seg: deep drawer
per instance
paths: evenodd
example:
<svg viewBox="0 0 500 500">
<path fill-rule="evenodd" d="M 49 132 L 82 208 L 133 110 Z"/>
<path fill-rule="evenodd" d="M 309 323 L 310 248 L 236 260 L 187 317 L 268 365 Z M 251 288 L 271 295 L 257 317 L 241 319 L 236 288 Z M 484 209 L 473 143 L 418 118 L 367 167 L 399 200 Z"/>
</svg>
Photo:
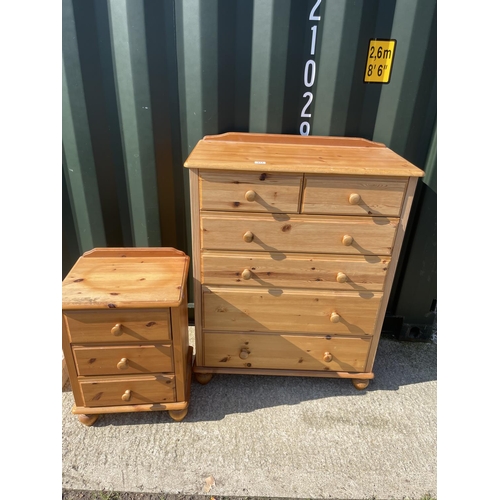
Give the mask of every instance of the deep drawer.
<svg viewBox="0 0 500 500">
<path fill-rule="evenodd" d="M 348 338 L 309 336 L 208 333 L 204 335 L 205 341 L 205 365 L 210 367 L 227 368 L 281 369 L 300 370 L 326 370 L 356 372 L 362 372 L 365 368 L 367 358 L 371 343 L 371 338 Z"/>
<path fill-rule="evenodd" d="M 311 255 L 253 252 L 242 253 L 228 252 L 204 252 L 201 258 L 201 269 L 202 283 L 209 285 L 229 285 L 246 286 L 287 287 L 359 291 L 367 290 L 378 291 L 383 290 L 387 270 L 391 257 L 365 256 L 345 256 Z"/>
<path fill-rule="evenodd" d="M 91 378 L 80 381 L 85 406 L 91 407 L 106 406 L 137 405 L 141 404 L 173 402 L 176 400 L 175 395 L 175 379 L 173 375 L 146 375 L 138 377 L 137 376 L 117 378 Z"/>
<path fill-rule="evenodd" d="M 173 371 L 172 349 L 170 345 L 166 345 L 154 344 L 156 345 L 125 346 L 81 347 L 73 347 L 73 353 L 77 370 L 79 375 L 86 376 L 142 373 L 169 372 Z"/>
<path fill-rule="evenodd" d="M 382 296 L 382 292 L 334 292 L 293 289 L 251 288 L 243 288 L 203 287 L 203 328 L 207 331 L 276 332 L 317 333 L 348 335 L 373 335 L 379 304 Z"/>
<path fill-rule="evenodd" d="M 200 178 L 200 210 L 214 210 L 256 212 L 274 212 L 297 213 L 299 208 L 299 198 L 302 180 L 302 175 L 294 174 L 267 173 L 255 172 L 236 172 L 202 171 L 198 174 Z"/>
<path fill-rule="evenodd" d="M 240 250 L 249 251 L 319 253 L 335 253 L 361 255 L 390 255 L 399 219 L 382 217 L 329 217 L 297 215 L 295 216 L 263 214 L 245 215 L 233 215 L 225 213 L 204 214 L 201 217 L 201 232 L 202 248 L 209 250 Z"/>
<path fill-rule="evenodd" d="M 165 341 L 171 339 L 170 324 L 170 309 L 161 310 L 135 311 L 128 310 L 112 311 L 73 311 L 64 313 L 67 323 L 71 342 L 76 343 L 109 342 L 152 341 Z"/>
<path fill-rule="evenodd" d="M 311 214 L 353 215 L 388 216 L 399 217 L 406 188 L 407 182 L 406 178 L 352 176 L 337 176 L 305 175 L 305 181 L 302 208 L 301 212 Z"/>
</svg>

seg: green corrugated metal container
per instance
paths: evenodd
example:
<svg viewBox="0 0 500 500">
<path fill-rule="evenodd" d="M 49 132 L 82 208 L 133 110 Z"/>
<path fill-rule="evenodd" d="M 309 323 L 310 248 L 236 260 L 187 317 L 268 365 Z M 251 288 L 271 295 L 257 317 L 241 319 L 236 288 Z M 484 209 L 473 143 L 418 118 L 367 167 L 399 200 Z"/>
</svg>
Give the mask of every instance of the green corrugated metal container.
<svg viewBox="0 0 500 500">
<path fill-rule="evenodd" d="M 436 301 L 436 198 L 437 194 L 436 97 L 436 0 L 95 0 L 63 0 L 63 192 L 63 277 L 83 252 L 97 246 L 172 246 L 190 253 L 189 184 L 183 162 L 202 136 L 230 131 L 299 134 L 302 122 L 307 121 L 310 135 L 355 136 L 381 142 L 427 172 L 420 182 L 384 328 L 400 339 L 429 339 L 435 319 Z M 370 39 L 396 39 L 390 83 L 364 83 Z"/>
</svg>

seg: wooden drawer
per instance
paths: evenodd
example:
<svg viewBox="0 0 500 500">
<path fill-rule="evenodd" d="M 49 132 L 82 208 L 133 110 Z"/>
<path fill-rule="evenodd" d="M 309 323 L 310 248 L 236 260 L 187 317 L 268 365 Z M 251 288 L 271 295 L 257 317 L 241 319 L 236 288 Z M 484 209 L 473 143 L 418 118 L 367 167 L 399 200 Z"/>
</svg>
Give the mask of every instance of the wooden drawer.
<svg viewBox="0 0 500 500">
<path fill-rule="evenodd" d="M 170 312 L 168 308 L 161 310 L 154 310 L 134 311 L 128 310 L 110 311 L 73 311 L 64 313 L 66 319 L 70 337 L 72 343 L 113 342 L 149 341 L 165 341 L 171 339 L 170 324 Z M 121 325 L 117 329 L 116 325 Z"/>
<path fill-rule="evenodd" d="M 406 188 L 407 178 L 352 176 L 334 176 L 306 175 L 305 179 L 302 209 L 302 213 L 314 214 L 357 215 L 390 216 L 399 217 Z"/>
<path fill-rule="evenodd" d="M 175 401 L 175 379 L 173 375 L 145 375 L 138 377 L 138 376 L 114 378 L 90 378 L 79 381 L 84 400 L 85 406 L 91 407 L 110 406 L 118 406 L 125 405 L 162 403 Z M 126 398 L 130 395 L 129 399 Z"/>
<path fill-rule="evenodd" d="M 379 305 L 382 296 L 382 292 L 332 292 L 320 290 L 316 291 L 295 289 L 245 288 L 203 287 L 203 326 L 205 330 L 212 331 L 281 332 L 342 334 L 347 335 L 369 335 L 373 333 Z M 338 314 L 339 318 L 333 317 L 335 323 L 331 321 L 332 313 Z"/>
<path fill-rule="evenodd" d="M 241 172 L 200 171 L 200 198 L 201 210 L 212 210 L 258 212 L 274 212 L 297 213 L 299 208 L 299 198 L 301 187 L 302 175 L 252 172 Z"/>
<path fill-rule="evenodd" d="M 170 345 L 164 345 L 156 344 L 154 345 L 126 346 L 106 346 L 84 347 L 74 347 L 73 352 L 78 374 L 84 376 L 124 374 L 162 372 L 173 372 L 172 349 Z"/>
<path fill-rule="evenodd" d="M 367 256 L 342 256 L 314 255 L 250 252 L 243 253 L 227 252 L 206 252 L 202 254 L 201 265 L 202 283 L 210 285 L 225 285 L 308 288 L 340 290 L 363 290 L 382 291 L 388 266 L 390 261 L 390 257 Z"/>
<path fill-rule="evenodd" d="M 354 372 L 364 371 L 371 342 L 371 338 L 343 338 L 326 336 L 309 336 L 211 333 L 205 335 L 205 365 L 210 367 L 227 368 L 281 369 L 298 370 L 328 370 Z"/>
<path fill-rule="evenodd" d="M 223 213 L 201 214 L 201 243 L 204 250 L 234 250 L 276 252 L 331 253 L 371 255 L 390 255 L 399 219 L 382 217 L 329 217 L 297 215 L 293 216 L 278 214 L 233 215 Z M 351 243 L 347 237 L 353 238 Z"/>
</svg>

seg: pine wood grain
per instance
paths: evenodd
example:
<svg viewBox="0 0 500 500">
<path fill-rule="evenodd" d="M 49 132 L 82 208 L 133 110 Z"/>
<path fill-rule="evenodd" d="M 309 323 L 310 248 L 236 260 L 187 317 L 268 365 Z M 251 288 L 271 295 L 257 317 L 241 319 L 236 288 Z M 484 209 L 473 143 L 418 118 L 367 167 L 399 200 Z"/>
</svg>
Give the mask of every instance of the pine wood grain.
<svg viewBox="0 0 500 500">
<path fill-rule="evenodd" d="M 360 372 L 364 370 L 370 345 L 372 339 L 305 336 L 281 335 L 231 334 L 206 333 L 206 365 L 214 367 L 299 370 L 301 371 L 314 370 Z M 247 352 L 247 358 L 241 359 L 240 355 L 242 351 Z M 325 361 L 325 354 L 331 354 L 331 361 Z"/>
<path fill-rule="evenodd" d="M 176 385 L 177 401 L 185 400 L 189 400 L 188 378 L 187 375 L 191 368 L 189 364 L 189 345 L 188 322 L 187 299 L 187 289 L 179 307 L 171 309 L 171 315 L 173 338 L 173 353 L 176 377 Z"/>
<path fill-rule="evenodd" d="M 172 375 L 157 374 L 153 375 L 147 375 L 117 378 L 117 379 L 103 377 L 97 378 L 88 377 L 79 381 L 84 398 L 85 406 L 89 407 L 123 405 L 122 397 L 126 390 L 131 390 L 131 395 L 130 399 L 126 404 L 131 412 L 130 405 L 142 405 L 147 404 L 171 402 L 175 401 L 175 377 Z"/>
<path fill-rule="evenodd" d="M 341 292 L 315 291 L 299 289 L 285 289 L 214 287 L 203 287 L 204 325 L 205 331 L 228 331 L 237 330 L 241 331 L 272 332 L 283 331 L 351 335 L 369 335 L 373 334 L 378 307 L 383 293 L 377 292 Z M 340 321 L 336 323 L 329 321 L 333 311 L 340 315 Z"/>
<path fill-rule="evenodd" d="M 73 347 L 73 351 L 77 370 L 80 376 L 113 375 L 122 375 L 142 373 L 170 372 L 174 371 L 173 364 L 172 348 L 170 344 L 149 344 L 151 345 L 131 346 L 118 346 L 114 345 L 108 346 L 81 347 L 77 346 Z M 125 367 L 120 369 L 119 364 L 122 359 L 126 359 Z"/>
<path fill-rule="evenodd" d="M 391 259 L 387 257 L 372 256 L 320 255 L 284 253 L 240 252 L 207 251 L 202 254 L 202 283 L 208 285 L 256 286 L 323 289 L 351 291 L 379 291 L 383 290 L 386 273 Z M 344 273 L 347 281 L 343 282 L 337 281 L 338 273 Z M 249 279 L 244 279 L 241 275 L 245 270 L 249 270 Z"/>
<path fill-rule="evenodd" d="M 62 306 L 63 310 L 89 309 L 89 303 L 95 309 L 142 308 L 177 307 L 180 303 L 182 295 L 182 287 L 188 272 L 189 259 L 186 255 L 166 258 L 160 254 L 156 256 L 129 256 L 126 248 L 122 256 L 114 256 L 108 257 L 105 253 L 101 256 L 82 256 L 62 282 Z"/>
<path fill-rule="evenodd" d="M 190 188 L 191 229 L 192 241 L 192 261 L 193 283 L 194 310 L 195 324 L 195 333 L 196 355 L 202 362 L 203 360 L 202 318 L 202 305 L 200 248 L 201 244 L 200 225 L 200 197 L 199 186 L 200 182 L 198 169 L 189 170 Z"/>
<path fill-rule="evenodd" d="M 206 135 L 202 140 L 209 141 L 244 142 L 279 144 L 293 144 L 305 146 L 309 145 L 326 146 L 372 147 L 379 147 L 386 148 L 384 144 L 367 140 L 362 138 L 342 137 L 308 136 L 281 134 L 228 132 L 217 135 Z"/>
<path fill-rule="evenodd" d="M 404 232 L 399 223 L 406 225 L 416 181 L 424 172 L 382 144 L 358 138 L 300 136 L 276 134 L 227 133 L 216 136 L 206 136 L 194 149 L 184 165 L 193 172 L 218 172 L 234 185 L 227 190 L 207 184 L 199 192 L 197 183 L 191 185 L 191 195 L 198 195 L 191 208 L 197 231 L 193 235 L 193 254 L 198 261 L 195 286 L 203 301 L 196 317 L 197 351 L 195 374 L 230 373 L 351 378 L 358 381 L 373 379 L 373 364 Z M 250 179 L 263 174 L 300 174 L 303 180 L 298 195 L 299 214 L 290 208 L 284 209 L 267 201 L 267 211 L 253 212 L 256 195 L 252 193 L 228 202 L 239 175 Z M 324 364 L 337 362 L 331 351 L 317 351 L 315 359 L 320 366 L 296 369 L 292 361 L 300 347 L 282 337 L 313 338 L 322 334 L 324 340 L 344 338 L 352 341 L 369 343 L 365 349 L 343 352 L 338 360 L 348 364 L 353 353 L 362 352 L 362 361 L 356 355 L 349 368 L 324 369 Z M 251 338 L 257 347 L 257 365 L 244 366 L 256 353 L 235 344 L 240 337 Z M 238 348 L 236 360 L 231 350 L 232 362 L 214 360 L 234 343 Z M 276 354 L 276 345 L 282 346 L 283 355 Z M 209 347 L 209 339 L 216 339 Z"/>
<path fill-rule="evenodd" d="M 181 251 L 170 248 L 98 248 L 84 254 L 77 262 L 63 282 L 63 351 L 75 399 L 74 413 L 80 415 L 106 413 L 165 410 L 185 413 L 188 404 L 192 357 L 192 348 L 188 345 L 187 306 L 187 275 L 190 259 Z M 115 298 L 114 303 L 106 304 L 108 293 Z M 91 425 L 92 419 L 81 418 L 81 422 Z M 180 415 L 174 413 L 173 417 L 179 419 Z M 179 381 L 179 391 L 175 382 Z"/>
<path fill-rule="evenodd" d="M 202 170 L 199 174 L 200 178 L 200 194 L 201 210 L 225 210 L 237 212 L 299 212 L 299 196 L 301 189 L 302 175 L 277 173 L 255 172 L 231 172 Z M 248 201 L 245 195 L 250 191 L 256 194 L 254 201 Z"/>
<path fill-rule="evenodd" d="M 372 177 L 366 176 L 320 176 L 306 175 L 301 213 L 312 214 L 353 215 L 363 215 L 399 217 L 407 183 L 407 178 Z M 349 203 L 349 197 L 354 194 L 360 195 L 360 201 L 356 204 Z"/>
<path fill-rule="evenodd" d="M 387 148 L 377 147 L 357 147 L 334 145 L 299 144 L 295 143 L 290 144 L 259 142 L 228 141 L 204 139 L 198 143 L 183 165 L 187 168 L 192 168 L 251 171 L 285 172 L 354 175 L 413 176 L 420 177 L 424 175 L 423 171 L 394 152 Z"/>
<path fill-rule="evenodd" d="M 122 343 L 127 342 L 150 342 L 165 341 L 171 339 L 170 318 L 170 309 L 165 309 L 140 311 L 130 310 L 84 311 L 68 311 L 64 313 L 68 326 L 70 338 L 73 343 L 112 342 Z M 111 331 L 117 324 L 121 325 L 119 330 L 116 334 Z"/>
<path fill-rule="evenodd" d="M 398 223 L 398 218 L 374 217 L 339 217 L 272 214 L 231 214 L 224 212 L 201 212 L 201 248 L 209 250 L 237 250 L 275 252 L 324 253 L 332 253 L 362 255 L 390 255 Z M 342 240 L 345 235 L 352 235 L 353 243 L 349 246 L 343 245 Z M 254 236 L 249 243 L 242 237 L 249 232 Z"/>
<path fill-rule="evenodd" d="M 395 241 L 393 252 L 393 260 L 388 270 L 386 277 L 385 286 L 386 290 L 391 290 L 396 272 L 396 266 L 400 255 L 401 249 L 405 235 L 418 179 L 413 178 L 409 180 L 404 202 L 399 226 Z M 380 306 L 376 322 L 374 342 L 369 354 L 367 364 L 367 370 L 371 371 L 373 367 L 383 324 L 389 299 L 389 293 L 385 293 L 383 297 Z"/>
</svg>

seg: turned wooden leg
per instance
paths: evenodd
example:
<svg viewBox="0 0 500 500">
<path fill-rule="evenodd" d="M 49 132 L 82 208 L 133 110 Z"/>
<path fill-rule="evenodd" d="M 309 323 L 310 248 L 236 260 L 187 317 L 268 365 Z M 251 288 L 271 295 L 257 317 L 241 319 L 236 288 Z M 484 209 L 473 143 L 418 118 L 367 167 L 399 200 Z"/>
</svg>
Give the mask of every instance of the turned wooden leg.
<svg viewBox="0 0 500 500">
<path fill-rule="evenodd" d="M 351 379 L 354 386 L 357 390 L 362 390 L 366 389 L 369 384 L 370 380 L 368 379 Z"/>
<path fill-rule="evenodd" d="M 175 421 L 181 421 L 184 419 L 188 412 L 188 407 L 184 408 L 186 409 L 180 410 L 170 410 L 168 411 L 171 418 Z"/>
<path fill-rule="evenodd" d="M 199 383 L 203 385 L 209 383 L 213 376 L 213 374 L 209 373 L 196 373 L 194 374 L 197 381 Z"/>
<path fill-rule="evenodd" d="M 87 426 L 92 426 L 98 418 L 100 416 L 97 414 L 89 415 L 83 414 L 79 414 L 78 416 L 78 420 L 83 424 Z"/>
</svg>

